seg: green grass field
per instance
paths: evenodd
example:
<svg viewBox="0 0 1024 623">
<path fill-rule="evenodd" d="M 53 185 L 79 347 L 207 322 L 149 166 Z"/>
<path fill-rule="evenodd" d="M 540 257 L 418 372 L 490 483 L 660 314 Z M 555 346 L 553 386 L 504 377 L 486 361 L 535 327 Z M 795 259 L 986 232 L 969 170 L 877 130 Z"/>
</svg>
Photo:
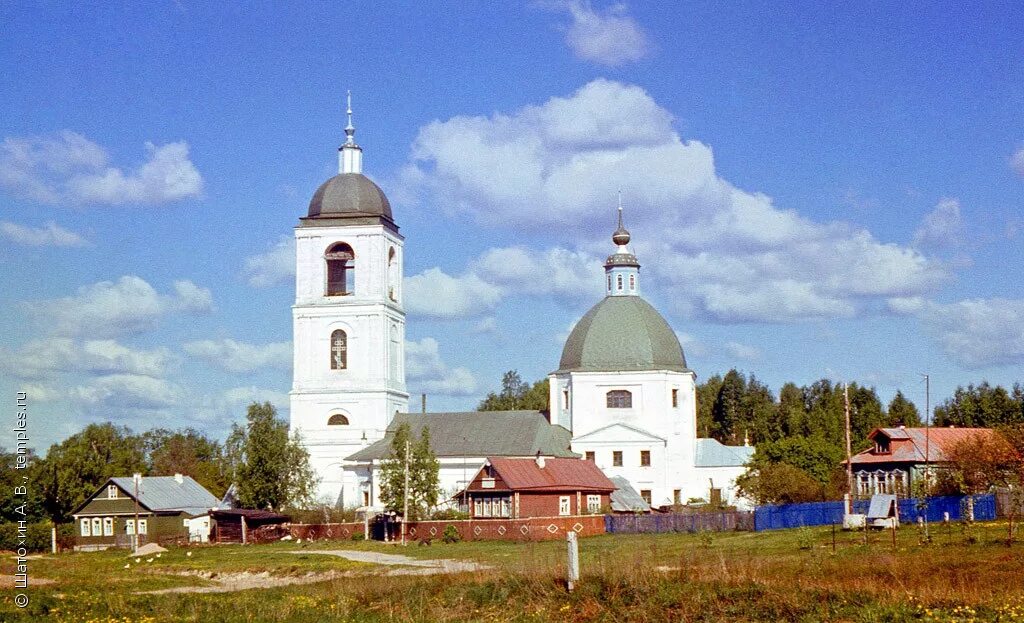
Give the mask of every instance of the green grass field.
<svg viewBox="0 0 1024 623">
<path fill-rule="evenodd" d="M 407 547 L 352 541 L 203 547 L 173 550 L 150 562 L 137 563 L 120 551 L 44 556 L 30 560 L 30 605 L 17 609 L 11 584 L 14 567 L 9 555 L 0 569 L 6 580 L 0 611 L 1 621 L 113 622 L 170 621 L 234 622 L 405 621 L 1024 621 L 1024 544 L 1006 545 L 1006 523 L 991 523 L 970 528 L 933 526 L 931 544 L 923 545 L 918 527 L 903 527 L 894 548 L 890 533 L 856 534 L 838 532 L 834 554 L 831 528 L 819 528 L 760 533 L 708 533 L 692 535 L 610 535 L 580 540 L 582 581 L 571 595 L 564 588 L 565 542 L 528 543 L 480 542 Z M 314 549 L 354 549 L 399 553 L 415 558 L 476 560 L 491 569 L 450 575 L 414 576 L 385 575 L 391 568 L 307 552 Z M 172 588 L 216 586 L 222 579 L 254 576 L 261 587 L 237 592 L 144 594 L 139 592 Z M 273 586 L 297 578 L 307 583 Z"/>
</svg>

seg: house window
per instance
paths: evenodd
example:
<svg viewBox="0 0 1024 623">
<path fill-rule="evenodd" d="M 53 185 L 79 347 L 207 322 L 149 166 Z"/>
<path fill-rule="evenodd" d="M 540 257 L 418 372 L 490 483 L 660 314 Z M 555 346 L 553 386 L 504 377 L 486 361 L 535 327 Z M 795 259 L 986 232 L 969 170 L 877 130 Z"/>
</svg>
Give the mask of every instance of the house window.
<svg viewBox="0 0 1024 623">
<path fill-rule="evenodd" d="M 327 265 L 327 296 L 340 296 L 354 293 L 355 271 L 355 257 L 352 249 L 347 243 L 336 243 L 329 248 L 324 257 Z"/>
<path fill-rule="evenodd" d="M 601 508 L 601 495 L 587 495 L 587 501 L 586 499 L 588 513 L 595 514 L 599 513 Z"/>
<path fill-rule="evenodd" d="M 890 444 L 888 439 L 882 438 L 880 437 L 875 440 L 875 450 L 876 454 L 890 454 Z"/>
<path fill-rule="evenodd" d="M 588 461 L 595 462 L 596 460 L 596 455 L 595 451 L 586 451 L 585 454 L 585 459 Z"/>
<path fill-rule="evenodd" d="M 679 391 L 676 387 L 671 390 L 671 407 L 676 408 L 679 406 L 678 401 L 678 395 Z"/>
<path fill-rule="evenodd" d="M 632 397 L 631 392 L 624 390 L 613 390 L 606 393 L 606 402 L 607 408 L 632 408 Z"/>
<path fill-rule="evenodd" d="M 563 516 L 571 514 L 571 500 L 570 496 L 560 496 L 559 501 L 559 515 L 563 515 Z"/>
<path fill-rule="evenodd" d="M 135 531 L 135 523 L 134 519 L 127 519 L 125 525 L 125 530 L 126 534 L 130 535 L 134 535 Z"/>
<path fill-rule="evenodd" d="M 103 536 L 112 536 L 113 534 L 114 521 L 112 517 L 104 517 L 103 520 Z"/>
<path fill-rule="evenodd" d="M 650 506 L 652 498 L 651 494 L 651 490 L 641 490 L 640 493 L 641 498 Z"/>
<path fill-rule="evenodd" d="M 640 466 L 645 467 L 650 466 L 650 450 L 640 450 Z"/>
<path fill-rule="evenodd" d="M 332 370 L 336 370 L 347 369 L 347 333 L 343 330 L 339 329 L 332 332 L 331 337 L 331 353 L 330 351 L 331 362 L 330 366 Z"/>
<path fill-rule="evenodd" d="M 870 480 L 870 476 L 868 472 L 860 471 L 862 472 L 858 472 L 857 482 L 858 486 L 858 493 L 861 495 L 867 495 L 871 493 Z"/>
<path fill-rule="evenodd" d="M 330 416 L 328 423 L 329 426 L 342 425 L 349 425 L 349 420 L 345 415 L 341 414 L 335 414 Z"/>
<path fill-rule="evenodd" d="M 620 467 L 623 465 L 623 451 L 612 451 L 613 456 L 612 459 L 613 466 Z"/>
<path fill-rule="evenodd" d="M 147 519 L 139 519 L 138 523 L 139 531 L 139 535 L 147 534 Z"/>
<path fill-rule="evenodd" d="M 113 485 L 108 485 L 107 492 L 108 499 L 116 499 L 118 496 L 118 486 L 111 484 Z"/>
<path fill-rule="evenodd" d="M 91 536 L 90 520 L 86 518 L 82 518 L 80 522 L 80 536 L 87 537 Z"/>
<path fill-rule="evenodd" d="M 510 517 L 511 513 L 511 507 L 509 497 L 480 497 L 474 498 L 474 517 Z"/>
<path fill-rule="evenodd" d="M 98 518 L 92 518 L 92 536 L 101 536 L 102 532 L 102 519 Z"/>
</svg>

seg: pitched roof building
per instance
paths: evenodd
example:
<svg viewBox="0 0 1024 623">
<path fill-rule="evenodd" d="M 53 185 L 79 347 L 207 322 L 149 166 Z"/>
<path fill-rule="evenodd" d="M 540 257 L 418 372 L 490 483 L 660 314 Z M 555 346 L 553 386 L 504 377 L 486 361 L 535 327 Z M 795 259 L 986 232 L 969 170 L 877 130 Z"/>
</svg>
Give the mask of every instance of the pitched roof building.
<svg viewBox="0 0 1024 623">
<path fill-rule="evenodd" d="M 609 496 L 617 487 L 593 462 L 572 458 L 548 458 L 540 456 L 532 458 L 489 457 L 463 493 L 468 499 L 472 518 L 507 518 L 550 517 L 601 513 L 609 504 Z"/>
</svg>

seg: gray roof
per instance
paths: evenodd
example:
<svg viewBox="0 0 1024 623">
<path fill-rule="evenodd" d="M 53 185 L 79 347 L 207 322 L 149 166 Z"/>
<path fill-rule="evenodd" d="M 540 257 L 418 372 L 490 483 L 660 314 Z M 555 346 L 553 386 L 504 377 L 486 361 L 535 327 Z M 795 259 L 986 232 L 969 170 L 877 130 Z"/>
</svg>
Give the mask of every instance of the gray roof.
<svg viewBox="0 0 1024 623">
<path fill-rule="evenodd" d="M 318 187 L 310 203 L 307 217 L 303 219 L 303 225 L 315 225 L 311 220 L 320 219 L 382 218 L 391 224 L 393 218 L 390 203 L 380 188 L 366 176 L 360 173 L 337 174 Z"/>
<path fill-rule="evenodd" d="M 194 516 L 203 514 L 218 506 L 219 500 L 201 485 L 189 476 L 183 476 L 180 484 L 174 476 L 160 476 L 156 477 L 142 477 L 139 484 L 138 503 L 152 511 L 180 510 Z M 133 477 L 115 477 L 110 480 L 130 496 L 134 496 L 135 488 Z"/>
<path fill-rule="evenodd" d="M 727 446 L 715 439 L 707 438 L 696 439 L 697 444 L 696 453 L 696 467 L 740 467 L 746 465 L 754 454 L 755 448 L 751 446 Z"/>
<path fill-rule="evenodd" d="M 381 460 L 389 457 L 394 432 L 401 423 L 408 422 L 413 435 L 418 437 L 424 427 L 429 428 L 432 451 L 438 457 L 533 457 L 539 452 L 545 456 L 573 458 L 580 456 L 570 450 L 571 432 L 561 426 L 551 425 L 540 411 L 493 411 L 414 414 L 397 414 L 389 425 L 384 438 L 349 456 L 346 460 L 359 461 Z"/>
<path fill-rule="evenodd" d="M 643 499 L 631 485 L 627 479 L 621 476 L 616 476 L 609 479 L 616 485 L 617 489 L 610 494 L 610 501 L 612 510 L 618 512 L 650 512 L 652 507 Z"/>
<path fill-rule="evenodd" d="M 558 371 L 621 371 L 654 370 L 688 371 L 683 351 L 676 334 L 660 314 L 640 296 L 607 296 L 588 311 L 574 327 L 564 346 Z"/>
</svg>

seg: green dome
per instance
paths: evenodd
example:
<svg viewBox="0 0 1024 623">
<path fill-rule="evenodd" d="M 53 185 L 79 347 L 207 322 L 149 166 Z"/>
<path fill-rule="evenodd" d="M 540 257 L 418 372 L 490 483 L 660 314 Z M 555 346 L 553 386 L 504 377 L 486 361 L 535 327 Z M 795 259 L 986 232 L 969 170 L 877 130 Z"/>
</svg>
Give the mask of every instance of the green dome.
<svg viewBox="0 0 1024 623">
<path fill-rule="evenodd" d="M 654 307 L 638 296 L 608 296 L 589 310 L 574 327 L 563 349 L 558 371 L 622 371 L 655 370 L 688 371 L 683 350 L 675 333 Z"/>
</svg>

